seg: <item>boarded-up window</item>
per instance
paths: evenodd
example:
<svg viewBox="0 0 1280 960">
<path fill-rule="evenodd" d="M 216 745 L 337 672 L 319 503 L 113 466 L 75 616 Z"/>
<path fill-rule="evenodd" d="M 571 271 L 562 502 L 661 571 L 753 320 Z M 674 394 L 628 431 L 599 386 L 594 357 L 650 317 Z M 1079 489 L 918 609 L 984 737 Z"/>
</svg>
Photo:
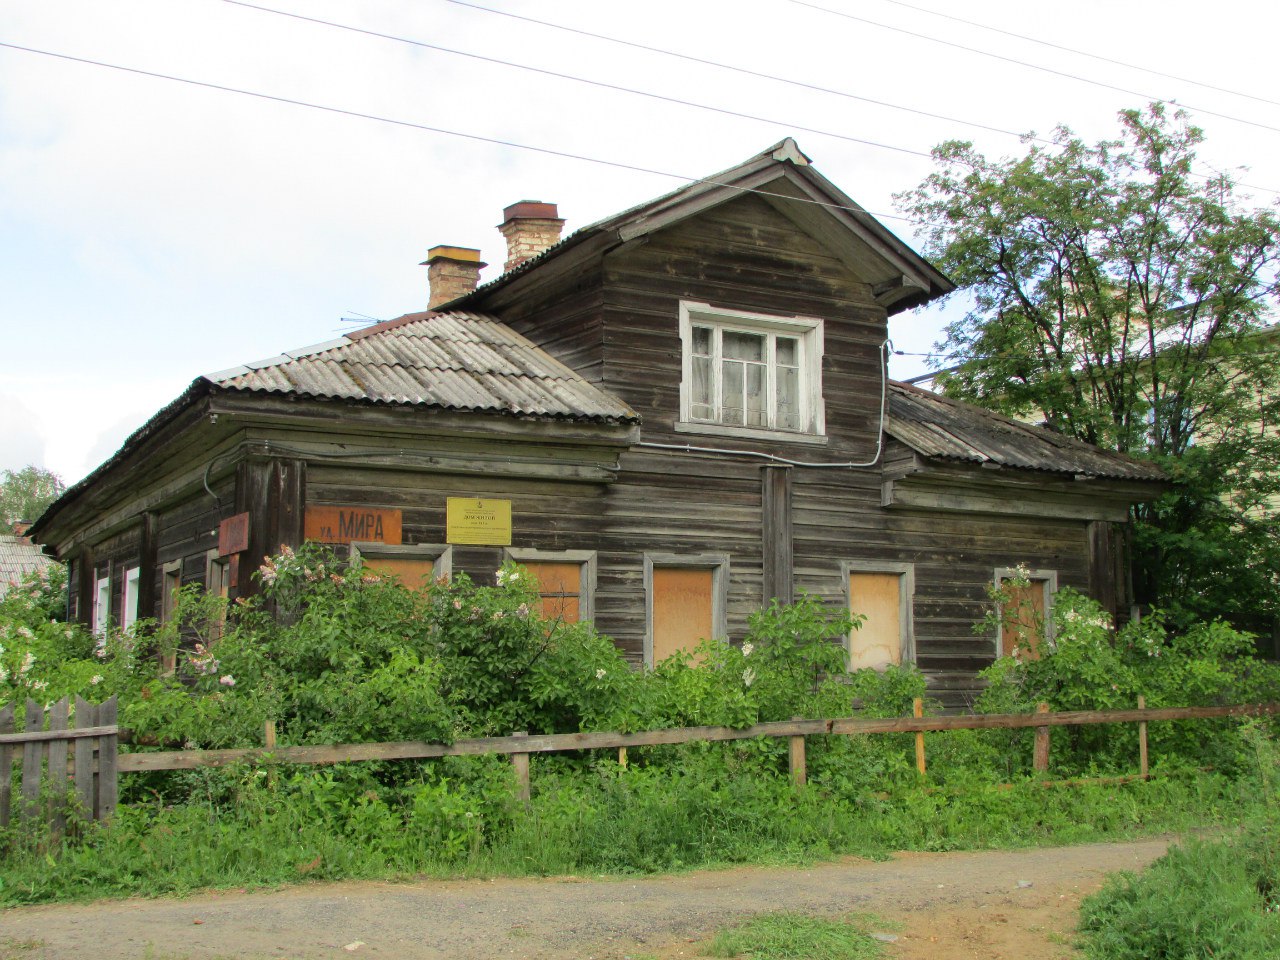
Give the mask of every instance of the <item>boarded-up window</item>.
<svg viewBox="0 0 1280 960">
<path fill-rule="evenodd" d="M 654 566 L 652 573 L 651 620 L 652 626 L 652 662 L 657 664 L 679 650 L 692 650 L 700 640 L 713 636 L 715 620 L 714 570 L 706 568 L 664 567 Z"/>
<path fill-rule="evenodd" d="M 1039 656 L 1039 646 L 1046 632 L 1051 630 L 1049 603 L 1051 595 L 1056 588 L 1056 574 L 1051 571 L 1032 571 L 1029 578 L 1025 577 L 1025 571 L 997 571 L 997 585 L 1008 599 L 1001 606 L 1000 655 L 1007 656 L 1017 655 L 1024 658 L 1035 658 Z M 1025 586 L 1010 579 L 1016 573 L 1019 579 L 1029 579 Z"/>
<path fill-rule="evenodd" d="M 450 578 L 452 570 L 451 548 L 447 545 L 433 544 L 395 545 L 372 541 L 353 541 L 351 547 L 353 559 L 357 557 L 364 568 L 373 573 L 398 579 L 401 584 L 410 590 L 425 591 L 437 580 Z"/>
<path fill-rule="evenodd" d="M 882 669 L 891 664 L 900 664 L 902 657 L 904 628 L 902 615 L 903 599 L 903 575 L 895 572 L 874 572 L 854 571 L 849 573 L 849 604 L 851 613 L 865 617 L 860 628 L 852 631 L 849 646 L 849 670 L 869 668 Z"/>
<path fill-rule="evenodd" d="M 435 558 L 421 558 L 382 556 L 370 556 L 363 559 L 364 567 L 379 574 L 396 577 L 405 587 L 415 590 L 425 590 L 432 584 L 435 567 Z"/>
<path fill-rule="evenodd" d="M 538 586 L 539 598 L 539 615 L 545 619 L 576 624 L 581 618 L 581 601 L 583 564 L 575 562 L 527 561 L 522 564 Z"/>
<path fill-rule="evenodd" d="M 230 582 L 230 565 L 228 559 L 218 557 L 218 552 L 215 548 L 207 553 L 206 592 L 225 600 L 229 598 Z M 222 636 L 225 628 L 226 609 L 224 605 L 207 625 L 209 640 L 217 640 Z"/>
</svg>

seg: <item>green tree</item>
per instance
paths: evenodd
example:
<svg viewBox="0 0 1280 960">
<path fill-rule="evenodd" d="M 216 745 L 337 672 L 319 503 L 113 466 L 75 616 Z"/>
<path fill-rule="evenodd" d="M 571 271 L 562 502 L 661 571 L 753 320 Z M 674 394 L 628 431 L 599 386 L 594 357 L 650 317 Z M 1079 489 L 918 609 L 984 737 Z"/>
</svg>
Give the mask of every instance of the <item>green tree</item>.
<svg viewBox="0 0 1280 960">
<path fill-rule="evenodd" d="M 0 517 L 7 531 L 16 521 L 32 521 L 39 517 L 47 507 L 65 491 L 65 484 L 56 473 L 34 465 L 29 465 L 17 471 L 5 470 L 0 481 Z"/>
<path fill-rule="evenodd" d="M 945 392 L 1018 417 L 1043 419 L 1049 428 L 1121 452 L 1154 458 L 1167 467 L 1177 484 L 1172 494 L 1137 511 L 1138 575 L 1147 599 L 1178 607 L 1197 600 L 1207 613 L 1229 612 L 1222 605 L 1280 614 L 1272 524 L 1267 522 L 1276 493 L 1280 446 L 1275 427 L 1280 408 L 1280 342 L 1266 332 L 1267 314 L 1276 297 L 1280 223 L 1272 210 L 1247 209 L 1228 174 L 1205 179 L 1192 172 L 1203 133 L 1182 114 L 1155 103 L 1144 111 L 1123 111 L 1118 138 L 1088 145 L 1063 126 L 1054 131 L 1051 144 L 1032 143 L 1023 156 L 992 161 L 964 142 L 946 142 L 935 149 L 936 171 L 897 201 L 921 225 L 925 250 L 971 297 L 970 310 L 948 326 L 942 348 L 959 367 L 939 379 Z M 1248 601 L 1234 595 L 1223 559 L 1258 573 Z M 1184 594 L 1191 584 L 1210 590 L 1198 599 Z"/>
</svg>

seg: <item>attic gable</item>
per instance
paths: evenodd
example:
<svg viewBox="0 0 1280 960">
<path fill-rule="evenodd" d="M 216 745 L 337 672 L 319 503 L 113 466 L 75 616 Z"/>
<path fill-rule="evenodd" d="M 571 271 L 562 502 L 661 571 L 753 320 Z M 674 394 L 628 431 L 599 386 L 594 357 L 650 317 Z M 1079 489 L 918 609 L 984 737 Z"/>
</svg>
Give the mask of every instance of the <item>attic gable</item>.
<svg viewBox="0 0 1280 960">
<path fill-rule="evenodd" d="M 877 300 L 890 315 L 940 297 L 955 289 L 949 280 L 813 167 L 791 137 L 739 165 L 583 228 L 531 260 L 452 305 L 477 306 L 507 287 L 518 287 L 529 273 L 573 270 L 577 264 L 677 224 L 746 194 L 761 198 L 848 267 L 858 279 L 870 285 Z"/>
</svg>

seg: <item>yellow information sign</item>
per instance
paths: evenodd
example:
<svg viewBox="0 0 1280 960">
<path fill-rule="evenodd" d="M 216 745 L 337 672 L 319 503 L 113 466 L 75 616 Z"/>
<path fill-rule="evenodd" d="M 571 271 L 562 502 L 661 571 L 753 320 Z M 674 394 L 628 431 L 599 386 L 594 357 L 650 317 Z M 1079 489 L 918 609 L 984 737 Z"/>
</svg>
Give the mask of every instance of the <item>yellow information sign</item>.
<svg viewBox="0 0 1280 960">
<path fill-rule="evenodd" d="M 449 497 L 447 501 L 447 526 L 446 539 L 449 544 L 490 545 L 497 546 L 510 545 L 512 536 L 511 501 L 506 500 Z"/>
</svg>

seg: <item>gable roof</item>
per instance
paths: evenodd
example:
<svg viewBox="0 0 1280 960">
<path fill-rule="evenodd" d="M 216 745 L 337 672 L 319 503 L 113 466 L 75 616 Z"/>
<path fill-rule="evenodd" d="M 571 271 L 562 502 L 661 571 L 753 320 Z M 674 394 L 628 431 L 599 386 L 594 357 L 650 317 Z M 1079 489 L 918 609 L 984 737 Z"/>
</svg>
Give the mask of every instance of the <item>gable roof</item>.
<svg viewBox="0 0 1280 960">
<path fill-rule="evenodd" d="M 219 389 L 390 404 L 405 404 L 442 409 L 616 423 L 639 421 L 639 417 L 628 405 L 594 385 L 494 317 L 464 312 L 440 313 L 422 312 L 381 323 L 332 341 L 208 375 L 204 378 Z"/>
<path fill-rule="evenodd" d="M 791 137 L 785 139 L 745 162 L 584 227 L 529 260 L 446 306 L 452 308 L 483 306 L 486 299 L 547 262 L 593 256 L 666 227 L 745 194 L 757 195 L 810 235 L 872 286 L 876 299 L 891 315 L 951 293 L 956 285 L 817 170 Z"/>
<path fill-rule="evenodd" d="M 885 431 L 923 456 L 1101 478 L 1159 482 L 1167 478 L 1157 465 L 1098 448 L 1082 441 L 904 383 L 891 381 L 889 385 L 889 413 Z"/>
</svg>

